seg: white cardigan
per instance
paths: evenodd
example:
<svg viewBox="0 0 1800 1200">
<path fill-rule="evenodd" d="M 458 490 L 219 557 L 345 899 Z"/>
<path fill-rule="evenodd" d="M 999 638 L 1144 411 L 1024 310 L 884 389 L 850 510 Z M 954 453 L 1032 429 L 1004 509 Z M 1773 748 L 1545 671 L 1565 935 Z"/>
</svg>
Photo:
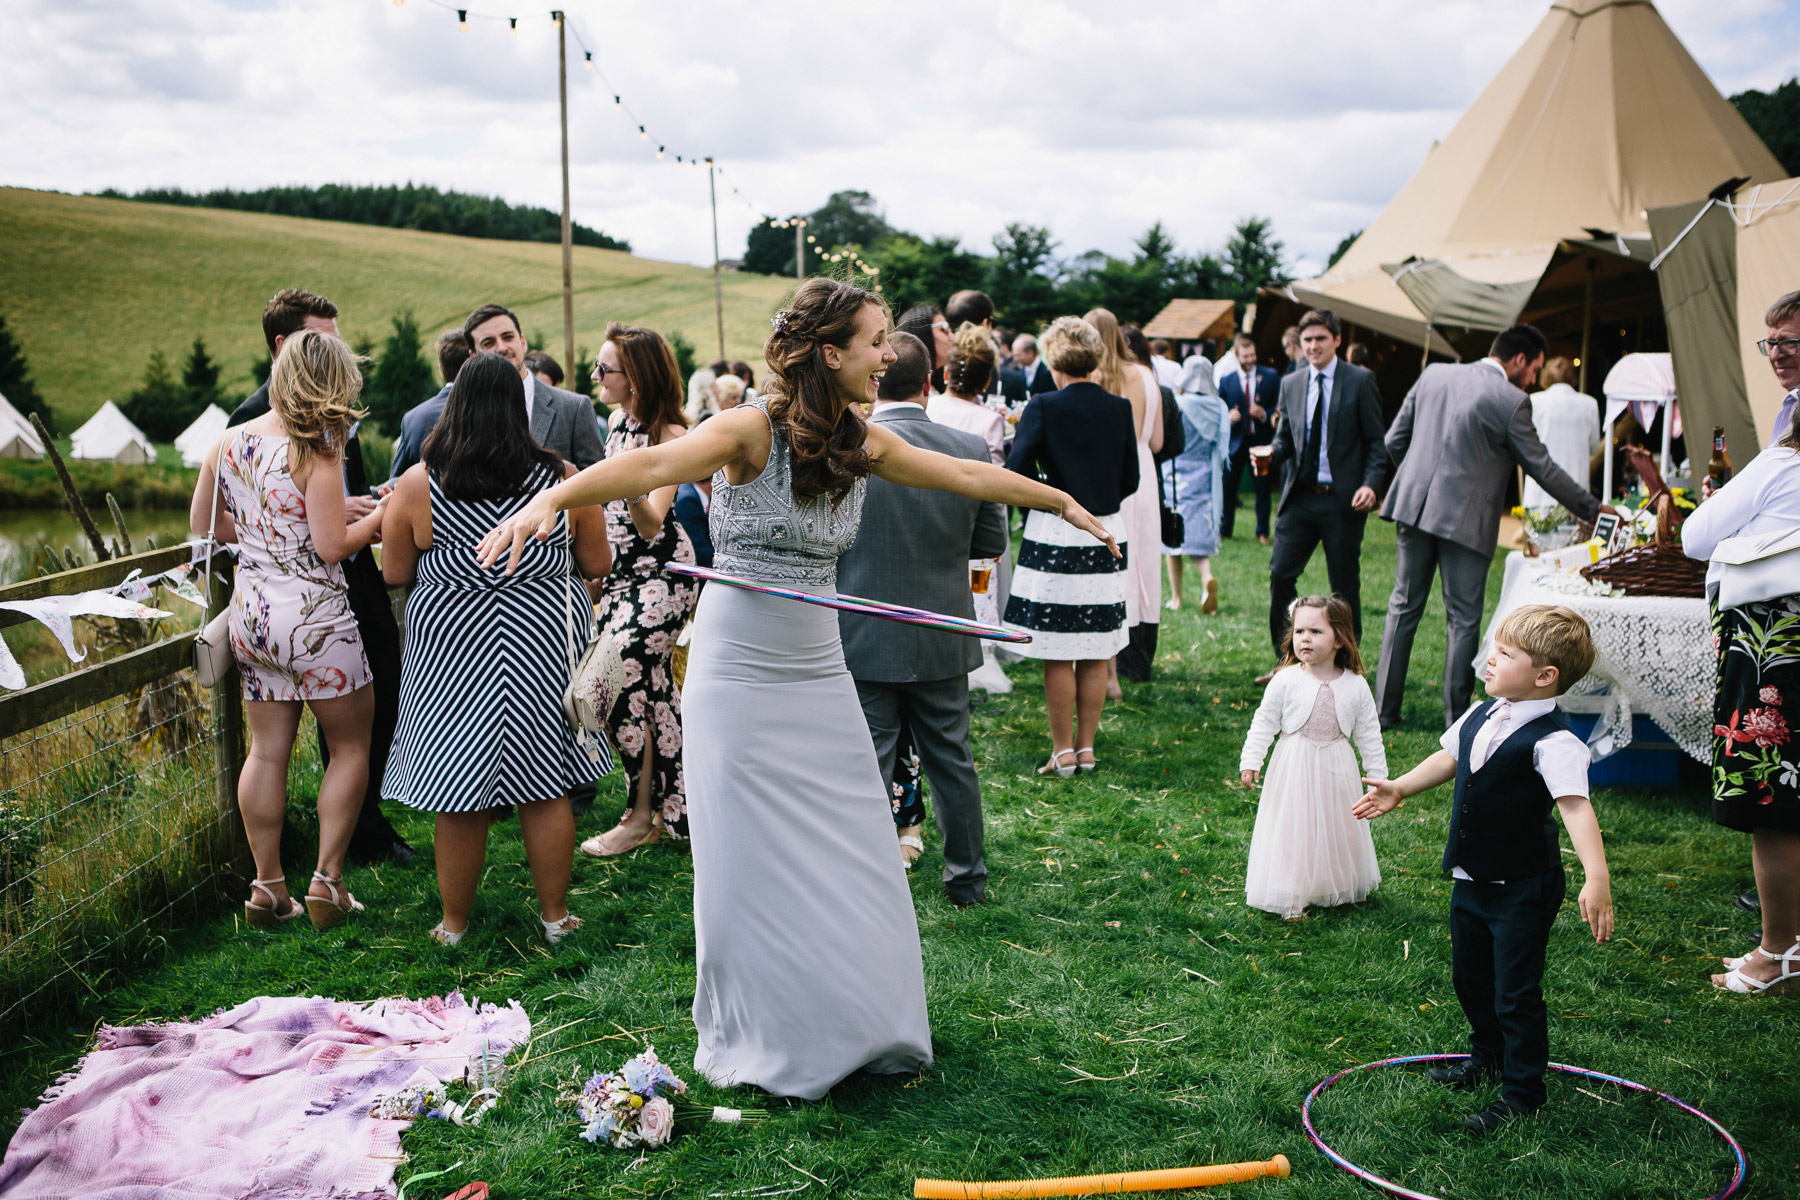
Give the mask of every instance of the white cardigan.
<svg viewBox="0 0 1800 1200">
<path fill-rule="evenodd" d="M 1310 719 L 1321 682 L 1307 673 L 1303 665 L 1295 664 L 1278 671 L 1268 685 L 1251 724 L 1240 758 L 1240 770 L 1262 771 L 1265 758 L 1277 734 L 1294 737 Z M 1328 685 L 1333 691 L 1334 708 L 1341 732 L 1352 741 L 1360 755 L 1362 774 L 1370 778 L 1388 778 L 1388 769 L 1374 698 L 1365 678 L 1346 669 Z"/>
</svg>

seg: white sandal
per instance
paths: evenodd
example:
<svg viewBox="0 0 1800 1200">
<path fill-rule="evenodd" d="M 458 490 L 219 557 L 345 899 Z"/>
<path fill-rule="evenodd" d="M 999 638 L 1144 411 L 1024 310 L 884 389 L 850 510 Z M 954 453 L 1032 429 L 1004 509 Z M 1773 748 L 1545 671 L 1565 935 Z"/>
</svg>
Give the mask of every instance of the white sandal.
<svg viewBox="0 0 1800 1200">
<path fill-rule="evenodd" d="M 902 858 L 905 869 L 910 872 L 924 851 L 924 845 L 921 837 L 917 835 L 900 835 L 897 842 L 903 849 Z M 919 853 L 909 858 L 904 852 L 904 848 L 911 848 Z"/>
<path fill-rule="evenodd" d="M 427 936 L 436 943 L 448 947 L 456 946 L 467 934 L 468 930 L 454 932 L 447 930 L 441 921 L 429 931 Z"/>
<path fill-rule="evenodd" d="M 330 895 L 325 897 L 309 895 L 306 900 L 306 909 L 316 929 L 328 930 L 340 924 L 351 914 L 365 912 L 365 908 L 343 885 L 342 876 L 334 878 L 316 870 L 312 876 L 312 881 L 326 884 Z"/>
<path fill-rule="evenodd" d="M 1749 962 L 1753 956 L 1759 956 L 1773 959 L 1777 956 L 1770 955 L 1759 945 L 1743 956 L 1722 958 L 1721 961 L 1728 971 L 1739 968 Z"/>
<path fill-rule="evenodd" d="M 1774 994 L 1778 995 L 1800 991 L 1800 941 L 1780 955 L 1770 953 L 1759 946 L 1756 950 L 1765 957 L 1780 964 L 1782 972 L 1772 980 L 1763 981 L 1744 975 L 1741 966 L 1731 968 L 1723 977 L 1723 982 L 1714 981 L 1714 988 L 1734 993 L 1751 995 Z"/>
<path fill-rule="evenodd" d="M 307 911 L 304 905 L 292 897 L 288 897 L 289 910 L 284 914 L 278 911 L 274 893 L 269 889 L 272 884 L 286 884 L 284 877 L 265 880 L 257 879 L 251 881 L 252 888 L 263 893 L 269 901 L 268 905 L 259 905 L 250 900 L 244 902 L 246 924 L 259 928 L 273 928 L 282 923 L 296 919 Z"/>
<path fill-rule="evenodd" d="M 557 922 L 545 921 L 540 917 L 544 940 L 548 944 L 553 946 L 583 926 L 584 921 L 570 912 Z"/>
<path fill-rule="evenodd" d="M 1080 772 L 1085 773 L 1097 771 L 1097 761 L 1094 757 L 1094 750 L 1092 746 L 1084 748 L 1077 748 L 1075 752 L 1077 759 L 1077 767 Z M 1083 763 L 1078 760 L 1083 753 L 1090 756 L 1091 761 Z"/>
<path fill-rule="evenodd" d="M 1044 776 L 1053 774 L 1060 778 L 1070 778 L 1076 773 L 1077 767 L 1074 762 L 1066 766 L 1062 765 L 1061 759 L 1066 755 L 1073 759 L 1076 752 L 1071 749 L 1054 751 L 1049 761 L 1043 766 L 1037 769 L 1037 775 Z"/>
</svg>

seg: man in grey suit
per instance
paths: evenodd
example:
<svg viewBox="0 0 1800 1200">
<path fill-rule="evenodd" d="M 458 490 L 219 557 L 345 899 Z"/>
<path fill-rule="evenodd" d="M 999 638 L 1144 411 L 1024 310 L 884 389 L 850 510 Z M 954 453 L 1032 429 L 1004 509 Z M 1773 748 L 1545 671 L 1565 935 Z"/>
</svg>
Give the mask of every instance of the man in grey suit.
<svg viewBox="0 0 1800 1200">
<path fill-rule="evenodd" d="M 524 365 L 528 349 L 515 314 L 502 306 L 489 304 L 474 310 L 463 326 L 472 353 L 496 353 L 508 359 L 518 369 L 523 380 L 532 436 L 539 445 L 555 452 L 579 468 L 585 468 L 604 458 L 604 440 L 591 399 L 539 381 Z"/>
<path fill-rule="evenodd" d="M 854 679 L 885 781 L 893 779 L 897 741 L 903 723 L 909 728 L 931 791 L 934 814 L 944 840 L 944 891 L 958 908 L 986 902 L 980 786 L 969 747 L 968 673 L 982 662 L 978 639 L 842 612 L 840 627 L 846 665 Z M 950 493 L 906 488 L 873 477 L 869 480 L 858 537 L 838 563 L 838 587 L 843 593 L 974 619 L 968 560 L 1004 554 L 1008 543 L 1003 507 Z M 891 342 L 898 356 L 882 378 L 872 419 L 912 444 L 955 457 L 988 462 L 988 447 L 980 437 L 931 422 L 924 408 L 930 387 L 931 357 L 921 340 L 897 332 Z"/>
<path fill-rule="evenodd" d="M 1488 570 L 1496 548 L 1500 516 L 1515 463 L 1577 517 L 1590 522 L 1602 511 L 1612 511 L 1556 465 L 1533 428 L 1531 403 L 1522 386 L 1537 377 L 1547 355 L 1547 339 L 1534 327 L 1522 324 L 1503 331 L 1492 344 L 1489 356 L 1471 364 L 1431 364 L 1409 392 L 1386 439 L 1386 450 L 1397 466 L 1380 515 L 1396 522 L 1397 566 L 1379 657 L 1375 687 L 1381 728 L 1399 726 L 1412 642 L 1436 572 L 1441 577 L 1449 633 L 1442 694 L 1446 729 L 1462 715 L 1471 700 Z"/>
<path fill-rule="evenodd" d="M 1307 365 L 1280 380 L 1279 422 L 1269 449 L 1271 467 L 1289 462 L 1279 499 L 1272 551 L 1269 627 L 1277 657 L 1289 622 L 1288 607 L 1297 596 L 1297 580 L 1316 548 L 1324 548 L 1331 589 L 1349 604 L 1360 640 L 1360 551 L 1367 514 L 1377 506 L 1377 491 L 1387 469 L 1380 399 L 1373 373 L 1337 358 L 1342 331 L 1338 317 L 1328 310 L 1311 310 L 1302 317 L 1298 330 Z"/>
</svg>

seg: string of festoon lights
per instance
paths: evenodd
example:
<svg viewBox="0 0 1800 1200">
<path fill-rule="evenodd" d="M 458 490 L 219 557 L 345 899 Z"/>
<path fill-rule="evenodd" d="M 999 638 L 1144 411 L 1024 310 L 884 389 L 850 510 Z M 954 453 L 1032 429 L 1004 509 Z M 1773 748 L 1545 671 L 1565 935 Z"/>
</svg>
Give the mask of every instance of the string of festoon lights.
<svg viewBox="0 0 1800 1200">
<path fill-rule="evenodd" d="M 594 87 L 604 100 L 634 127 L 643 143 L 655 146 L 654 160 L 670 161 L 668 143 L 658 138 L 626 100 L 623 93 L 605 74 L 588 39 L 584 37 L 574 20 L 561 10 L 549 10 L 540 15 L 554 25 L 561 19 L 581 54 L 583 71 L 594 80 Z M 506 25 L 511 36 L 517 37 L 521 16 L 487 12 L 445 0 L 420 0 L 425 4 L 454 15 L 460 30 L 468 32 L 472 21 Z M 763 211 L 745 194 L 734 173 L 728 171 L 715 157 L 677 152 L 672 155 L 673 164 L 700 170 L 710 163 L 733 197 L 755 214 Z M 396 7 L 403 6 L 407 0 L 392 0 Z"/>
<path fill-rule="evenodd" d="M 634 126 L 643 144 L 655 146 L 655 160 L 668 161 L 668 144 L 657 138 L 625 99 L 623 91 L 611 82 L 596 59 L 593 47 L 563 10 L 550 10 L 544 14 L 553 24 L 562 22 L 582 55 L 582 69 L 593 78 L 603 98 L 610 97 L 612 108 Z M 759 216 L 755 224 L 781 229 L 803 229 L 808 223 L 803 217 L 779 218 L 768 215 L 745 194 L 734 172 L 729 171 L 714 157 L 675 152 L 672 159 L 676 165 L 700 169 L 710 165 L 734 199 Z M 425 4 L 455 15 L 460 30 L 468 32 L 471 21 L 505 23 L 511 36 L 517 37 L 520 17 L 515 15 L 481 11 L 449 0 L 421 0 Z M 872 277 L 879 276 L 879 268 L 863 259 L 855 246 L 846 246 L 831 250 L 816 243 L 816 235 L 806 234 L 805 241 L 826 263 L 845 264 L 849 271 Z M 396 7 L 403 6 L 407 0 L 392 0 Z M 878 281 L 872 290 L 882 291 Z"/>
</svg>

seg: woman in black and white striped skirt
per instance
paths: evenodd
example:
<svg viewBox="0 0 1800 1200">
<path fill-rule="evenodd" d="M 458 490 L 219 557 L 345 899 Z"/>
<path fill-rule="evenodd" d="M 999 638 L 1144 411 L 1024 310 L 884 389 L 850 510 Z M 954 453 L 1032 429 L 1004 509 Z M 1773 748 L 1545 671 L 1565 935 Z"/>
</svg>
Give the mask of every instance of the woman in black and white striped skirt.
<svg viewBox="0 0 1800 1200">
<path fill-rule="evenodd" d="M 1131 403 L 1090 380 L 1103 355 L 1100 334 L 1080 317 L 1059 317 L 1039 340 L 1058 390 L 1034 397 L 1023 410 L 1007 468 L 1068 492 L 1116 538 L 1126 557 L 1116 559 L 1100 541 L 1042 511 L 1030 512 L 1003 622 L 1032 634 L 1033 642 L 1018 647 L 1021 653 L 1042 659 L 1053 752 L 1039 773 L 1066 777 L 1096 767 L 1093 744 L 1105 696 L 1108 660 L 1127 644 L 1126 593 L 1129 556 L 1134 552 L 1156 553 L 1155 547 L 1127 545 L 1127 525 L 1119 513 L 1124 499 L 1138 489 L 1139 467 Z"/>
<path fill-rule="evenodd" d="M 546 941 L 553 943 L 582 923 L 565 908 L 576 835 L 567 789 L 610 771 L 613 764 L 603 742 L 598 762 L 581 749 L 564 718 L 560 703 L 570 675 L 570 620 L 577 654 L 586 646 L 591 603 L 575 568 L 588 577 L 605 576 L 611 563 L 603 512 L 597 508 L 570 509 L 551 538 L 529 545 L 516 572 L 478 566 L 475 547 L 488 530 L 576 469 L 531 439 L 519 371 L 502 357 L 483 353 L 463 366 L 436 427 L 423 444 L 422 461 L 403 474 L 389 502 L 383 525 L 383 573 L 389 584 L 415 583 L 407 604 L 399 721 L 383 782 L 382 796 L 437 815 L 434 845 L 444 917 L 430 936 L 451 946 L 467 931 L 494 808 L 516 805 Z"/>
</svg>

